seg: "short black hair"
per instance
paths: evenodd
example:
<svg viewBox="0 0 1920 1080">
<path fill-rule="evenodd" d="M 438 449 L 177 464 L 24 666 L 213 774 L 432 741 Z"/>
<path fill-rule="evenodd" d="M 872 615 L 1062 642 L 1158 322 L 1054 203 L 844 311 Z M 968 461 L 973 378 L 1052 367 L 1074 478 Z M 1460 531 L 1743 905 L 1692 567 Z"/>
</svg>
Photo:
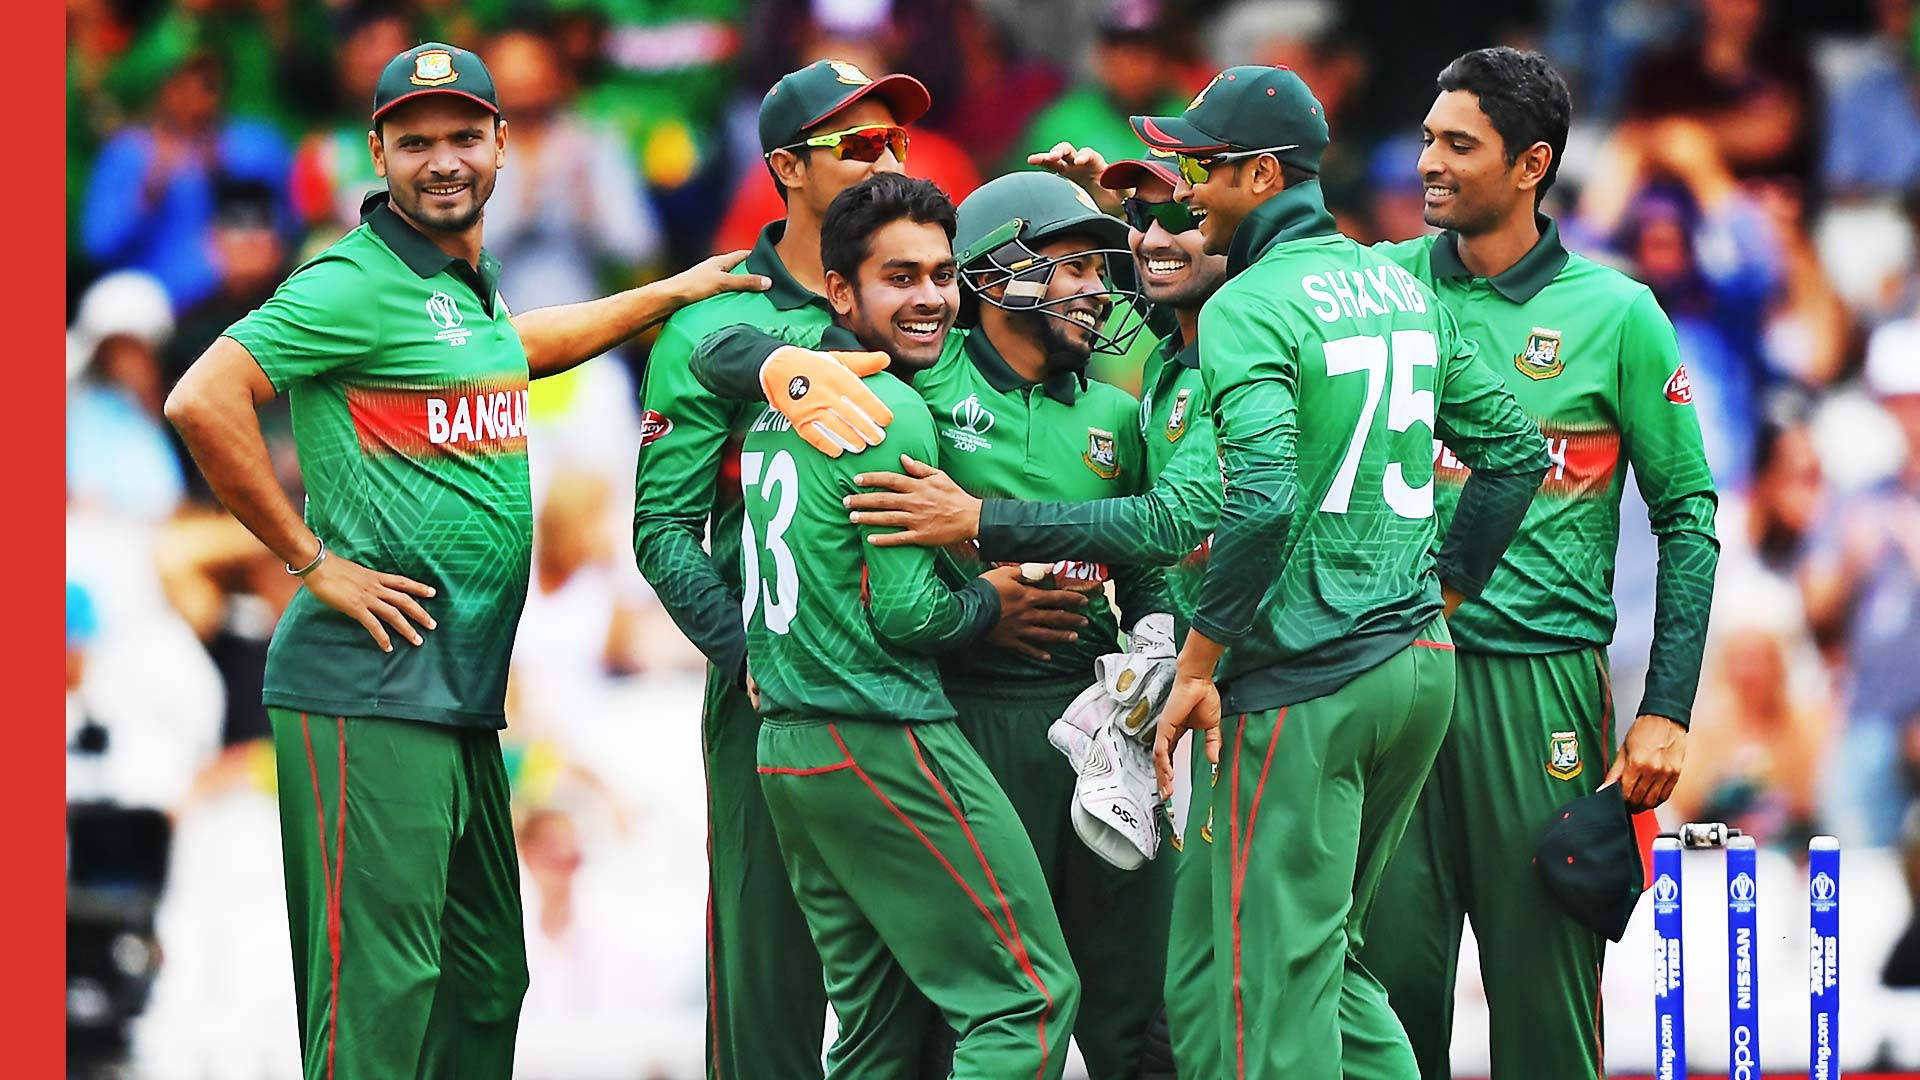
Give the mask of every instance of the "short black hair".
<svg viewBox="0 0 1920 1080">
<path fill-rule="evenodd" d="M 934 182 L 897 173 L 880 173 L 867 178 L 841 192 L 832 201 L 821 223 L 821 258 L 823 271 L 836 271 L 849 282 L 857 280 L 859 265 L 869 256 L 872 236 L 886 225 L 905 218 L 919 224 L 938 224 L 951 242 L 957 227 L 956 209 L 950 197 Z"/>
<path fill-rule="evenodd" d="M 1465 91 L 1476 95 L 1481 109 L 1503 141 L 1506 161 L 1511 165 L 1520 154 L 1537 143 L 1546 142 L 1552 157 L 1535 193 L 1536 201 L 1554 184 L 1566 143 L 1571 118 L 1571 96 L 1565 80 L 1541 53 L 1501 46 L 1470 51 L 1456 58 L 1441 71 L 1436 80 L 1438 92 Z"/>
</svg>

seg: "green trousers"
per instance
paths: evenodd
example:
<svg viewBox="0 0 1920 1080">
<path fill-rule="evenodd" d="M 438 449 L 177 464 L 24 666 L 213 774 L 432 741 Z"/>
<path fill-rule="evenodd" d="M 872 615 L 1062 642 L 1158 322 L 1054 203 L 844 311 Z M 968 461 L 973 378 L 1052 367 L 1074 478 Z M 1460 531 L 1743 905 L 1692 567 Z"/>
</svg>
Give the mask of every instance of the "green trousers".
<svg viewBox="0 0 1920 1080">
<path fill-rule="evenodd" d="M 1418 641 L 1325 696 L 1273 710 L 1224 717 L 1220 784 L 1215 794 L 1215 843 L 1211 858 L 1216 1000 L 1222 1036 L 1220 1076 L 1244 1080 L 1413 1080 L 1417 1072 L 1410 1046 L 1384 989 L 1358 958 L 1374 899 L 1447 729 L 1454 687 L 1454 654 L 1444 625 L 1436 618 Z"/>
<path fill-rule="evenodd" d="M 782 864 L 780 849 L 756 769 L 760 719 L 741 690 L 709 669 L 702 729 L 707 784 L 709 892 L 706 930 L 708 1007 L 706 1058 L 708 1080 L 757 1080 L 762 1077 L 819 1080 L 827 1003 L 820 960 Z"/>
<path fill-rule="evenodd" d="M 269 710 L 274 738 L 283 854 L 304 1075 L 308 1080 L 505 1079 L 510 1077 L 521 1002 L 529 981 L 508 786 L 496 732 L 390 719 L 322 717 L 276 708 Z"/>
<path fill-rule="evenodd" d="M 1493 1080 L 1602 1076 L 1604 1067 L 1598 992 L 1605 940 L 1562 912 L 1541 887 L 1531 860 L 1541 831 L 1559 805 L 1594 791 L 1604 778 L 1612 746 L 1611 697 L 1603 652 L 1586 649 L 1538 655 L 1458 654 L 1459 679 L 1452 724 L 1374 913 L 1364 959 L 1385 984 L 1408 1033 L 1424 1079 L 1448 1078 L 1454 995 L 1463 918 L 1472 919 L 1489 1010 Z"/>
<path fill-rule="evenodd" d="M 1181 1079 L 1222 1077 L 1219 1010 L 1211 982 L 1215 976 L 1212 919 L 1213 792 L 1219 773 L 1207 759 L 1202 742 L 1191 746 L 1191 794 L 1187 809 L 1184 835 L 1178 840 L 1165 983 L 1166 1010 L 1177 1074 Z"/>
<path fill-rule="evenodd" d="M 827 991 L 841 1026 L 827 1059 L 832 1080 L 906 1080 L 919 1074 L 926 1034 L 937 1013 L 958 1036 L 951 1063 L 954 1080 L 1058 1080 L 1080 1005 L 1080 989 L 1037 861 L 1014 808 L 954 724 L 835 719 L 780 719 L 761 725 L 757 766 L 789 879 L 823 964 Z M 775 1080 L 783 1076 L 767 1068 L 752 1075 Z"/>
<path fill-rule="evenodd" d="M 1126 1080 L 1137 1075 L 1142 1047 L 1159 1006 L 1164 980 L 1175 861 L 1164 855 L 1131 872 L 1120 870 L 1096 856 L 1073 832 L 1069 815 L 1075 776 L 1066 758 L 1048 742 L 1047 731 L 1085 684 L 995 687 L 949 685 L 947 695 L 959 714 L 958 726 L 978 752 L 1018 812 L 1037 855 L 1084 990 L 1084 1009 L 1075 1036 L 1092 1080 Z"/>
</svg>

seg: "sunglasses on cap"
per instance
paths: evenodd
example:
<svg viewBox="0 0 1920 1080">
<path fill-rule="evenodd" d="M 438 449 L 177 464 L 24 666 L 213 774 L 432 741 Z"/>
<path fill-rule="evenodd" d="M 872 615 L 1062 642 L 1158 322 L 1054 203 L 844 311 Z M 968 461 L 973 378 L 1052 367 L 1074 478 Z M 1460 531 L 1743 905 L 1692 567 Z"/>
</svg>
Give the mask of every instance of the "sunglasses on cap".
<svg viewBox="0 0 1920 1080">
<path fill-rule="evenodd" d="M 1155 221 L 1169 234 L 1177 235 L 1193 229 L 1197 226 L 1197 220 L 1193 212 L 1186 204 L 1173 201 L 1155 202 L 1136 197 L 1128 197 L 1122 200 L 1122 215 L 1132 229 L 1145 233 Z"/>
<path fill-rule="evenodd" d="M 792 151 L 814 148 L 830 149 L 837 159 L 870 163 L 878 160 L 883 153 L 891 150 L 896 160 L 904 163 L 908 154 L 909 136 L 905 127 L 883 124 L 867 124 L 839 131 L 820 134 L 795 143 L 776 148 Z"/>
<path fill-rule="evenodd" d="M 1182 153 L 1176 155 L 1179 174 L 1190 186 L 1207 182 L 1212 168 L 1235 161 L 1249 159 L 1271 153 L 1275 154 L 1297 149 L 1299 144 L 1207 155 L 1198 157 Z"/>
</svg>

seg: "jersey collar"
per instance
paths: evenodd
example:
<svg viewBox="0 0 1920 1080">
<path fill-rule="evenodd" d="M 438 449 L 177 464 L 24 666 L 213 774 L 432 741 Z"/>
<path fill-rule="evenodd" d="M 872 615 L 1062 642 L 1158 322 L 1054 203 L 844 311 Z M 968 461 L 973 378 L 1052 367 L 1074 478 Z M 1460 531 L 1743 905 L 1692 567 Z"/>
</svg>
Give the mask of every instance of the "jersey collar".
<svg viewBox="0 0 1920 1080">
<path fill-rule="evenodd" d="M 964 347 L 970 360 L 994 390 L 1004 393 L 1008 393 L 1035 385 L 1026 380 L 1010 366 L 988 339 L 984 331 L 978 327 L 968 330 Z M 1061 403 L 1070 406 L 1074 404 L 1077 395 L 1086 385 L 1085 376 L 1068 371 L 1054 371 L 1040 385 L 1046 394 Z"/>
<path fill-rule="evenodd" d="M 1337 225 L 1324 204 L 1324 197 L 1319 182 L 1312 180 L 1284 190 L 1255 209 L 1238 225 L 1230 242 L 1228 253 L 1227 274 L 1231 278 L 1260 258 L 1276 245 L 1290 240 L 1337 233 Z"/>
<path fill-rule="evenodd" d="M 815 304 L 832 311 L 825 298 L 801 285 L 789 272 L 779 257 L 775 247 L 784 234 L 786 224 L 784 219 L 770 223 L 764 227 L 745 261 L 746 270 L 768 277 L 773 285 L 763 294 L 778 310 L 787 311 Z"/>
<path fill-rule="evenodd" d="M 1535 245 L 1512 266 L 1487 280 L 1494 290 L 1513 303 L 1522 304 L 1532 299 L 1554 279 L 1565 265 L 1569 256 L 1558 235 L 1556 223 L 1544 214 L 1535 214 L 1540 236 Z M 1431 248 L 1430 265 L 1434 278 L 1465 279 L 1474 276 L 1461 260 L 1457 250 L 1457 234 L 1450 230 L 1442 233 Z"/>
<path fill-rule="evenodd" d="M 468 285 L 490 316 L 493 312 L 493 302 L 498 290 L 501 263 L 483 248 L 477 269 L 472 265 L 444 251 L 392 209 L 388 191 L 375 191 L 366 196 L 361 205 L 361 221 L 420 278 L 429 279 L 444 271 L 450 272 Z"/>
</svg>

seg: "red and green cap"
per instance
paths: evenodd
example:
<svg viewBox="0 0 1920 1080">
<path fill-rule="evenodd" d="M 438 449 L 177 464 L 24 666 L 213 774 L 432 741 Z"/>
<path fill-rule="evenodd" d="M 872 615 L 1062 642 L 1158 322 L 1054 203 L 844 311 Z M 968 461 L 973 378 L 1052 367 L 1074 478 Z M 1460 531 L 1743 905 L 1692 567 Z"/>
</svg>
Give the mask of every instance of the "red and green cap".
<svg viewBox="0 0 1920 1080">
<path fill-rule="evenodd" d="M 1135 116 L 1129 118 L 1135 134 L 1151 148 L 1195 157 L 1255 150 L 1272 150 L 1281 162 L 1316 172 L 1330 137 L 1323 108 L 1302 79 L 1289 68 L 1248 65 L 1224 70 L 1196 95 L 1182 115 L 1169 117 Z"/>
<path fill-rule="evenodd" d="M 1177 186 L 1179 177 L 1173 152 L 1149 149 L 1147 157 L 1117 161 L 1108 165 L 1098 178 L 1098 183 L 1107 190 L 1123 191 L 1136 188 L 1149 179 L 1157 179 L 1171 186 Z"/>
<path fill-rule="evenodd" d="M 476 102 L 495 115 L 501 112 L 493 78 L 477 53 L 436 42 L 427 42 L 402 52 L 387 63 L 377 82 L 371 118 L 377 122 L 383 114 L 403 102 L 431 94 L 451 94 Z"/>
<path fill-rule="evenodd" d="M 904 126 L 920 119 L 930 109 L 931 97 L 923 84 L 911 76 L 896 73 L 874 80 L 850 62 L 823 58 L 783 77 L 771 88 L 763 100 L 758 113 L 758 132 L 763 154 L 800 142 L 808 130 L 870 94 L 887 104 L 893 113 L 895 122 Z"/>
</svg>

